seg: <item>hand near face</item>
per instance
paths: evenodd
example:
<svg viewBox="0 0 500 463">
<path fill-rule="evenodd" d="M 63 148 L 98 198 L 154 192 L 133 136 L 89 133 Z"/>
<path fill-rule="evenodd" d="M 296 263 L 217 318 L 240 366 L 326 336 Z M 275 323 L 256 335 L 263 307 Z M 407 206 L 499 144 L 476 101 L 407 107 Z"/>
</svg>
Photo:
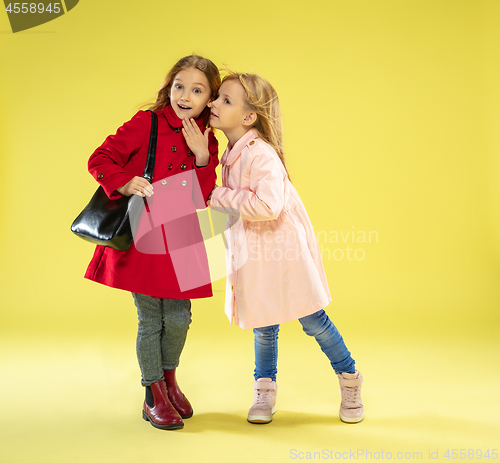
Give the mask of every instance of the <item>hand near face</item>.
<svg viewBox="0 0 500 463">
<path fill-rule="evenodd" d="M 208 148 L 208 139 L 210 131 L 208 127 L 203 134 L 192 117 L 191 119 L 184 119 L 182 132 L 185 138 L 187 145 L 196 157 L 196 165 L 200 167 L 209 164 L 210 154 Z"/>
</svg>

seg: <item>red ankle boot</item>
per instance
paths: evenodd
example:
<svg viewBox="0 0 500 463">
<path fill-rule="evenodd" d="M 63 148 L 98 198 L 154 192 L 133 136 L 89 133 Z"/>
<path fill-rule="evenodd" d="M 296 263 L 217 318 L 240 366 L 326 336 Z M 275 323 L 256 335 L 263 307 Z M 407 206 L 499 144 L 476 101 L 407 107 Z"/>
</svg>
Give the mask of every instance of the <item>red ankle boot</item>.
<svg viewBox="0 0 500 463">
<path fill-rule="evenodd" d="M 181 417 L 169 400 L 167 394 L 164 381 L 159 381 L 152 384 L 151 385 L 149 390 L 146 390 L 146 398 L 143 407 L 143 416 L 144 420 L 148 421 L 156 428 L 169 430 L 183 428 L 184 424 Z"/>
<path fill-rule="evenodd" d="M 175 369 L 171 370 L 164 370 L 164 375 L 167 393 L 170 401 L 175 408 L 183 419 L 190 418 L 193 414 L 193 410 L 190 403 L 180 389 L 177 383 L 175 376 Z"/>
</svg>

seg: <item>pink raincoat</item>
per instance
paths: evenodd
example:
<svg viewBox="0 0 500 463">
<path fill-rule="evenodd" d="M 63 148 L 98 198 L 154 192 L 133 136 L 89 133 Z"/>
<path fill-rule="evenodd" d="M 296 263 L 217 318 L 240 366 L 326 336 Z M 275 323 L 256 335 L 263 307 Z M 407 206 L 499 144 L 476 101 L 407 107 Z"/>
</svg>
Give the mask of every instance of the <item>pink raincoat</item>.
<svg viewBox="0 0 500 463">
<path fill-rule="evenodd" d="M 316 237 L 305 208 L 296 190 L 289 180 L 284 167 L 274 149 L 258 137 L 257 131 L 252 129 L 238 140 L 232 148 L 227 148 L 221 160 L 223 186 L 215 188 L 211 197 L 211 208 L 229 214 L 225 232 L 227 245 L 226 259 L 227 267 L 227 278 L 225 312 L 231 323 L 233 319 L 240 328 L 252 328 L 279 324 L 315 313 L 329 304 L 331 297 Z"/>
</svg>

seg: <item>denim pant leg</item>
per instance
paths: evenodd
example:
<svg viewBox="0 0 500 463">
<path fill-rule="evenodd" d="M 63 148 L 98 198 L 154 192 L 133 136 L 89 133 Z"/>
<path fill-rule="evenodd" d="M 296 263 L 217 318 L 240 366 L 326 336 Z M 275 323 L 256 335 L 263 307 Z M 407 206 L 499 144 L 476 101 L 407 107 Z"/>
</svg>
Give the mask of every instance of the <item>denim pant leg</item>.
<svg viewBox="0 0 500 463">
<path fill-rule="evenodd" d="M 341 335 L 324 310 L 321 310 L 313 314 L 299 319 L 304 331 L 307 335 L 315 337 L 322 350 L 327 356 L 333 368 L 337 374 L 344 372 L 351 373 L 355 373 L 355 362 L 347 348 Z"/>
<path fill-rule="evenodd" d="M 254 335 L 255 359 L 255 365 L 254 376 L 255 380 L 262 378 L 271 378 L 272 381 L 276 381 L 277 369 L 278 343 L 278 339 L 279 325 L 271 325 L 273 326 L 262 327 L 253 329 Z"/>
<path fill-rule="evenodd" d="M 142 380 L 141 382 L 143 386 L 149 386 L 153 383 L 163 379 L 161 345 L 161 336 L 163 327 L 162 316 L 162 303 L 161 299 L 156 299 L 146 295 L 132 293 L 137 310 L 138 316 L 138 328 L 136 348 L 139 365 L 141 370 Z"/>
<path fill-rule="evenodd" d="M 163 329 L 161 339 L 162 365 L 162 370 L 171 370 L 175 368 L 179 365 L 179 359 L 185 343 L 189 326 L 191 322 L 191 301 L 188 299 L 163 299 Z"/>
<path fill-rule="evenodd" d="M 191 317 L 190 309 L 191 305 L 189 300 L 161 299 L 142 294 L 132 293 L 138 313 L 137 355 L 142 377 L 142 385 L 147 386 L 164 379 L 163 370 L 176 368 L 184 345 Z"/>
</svg>

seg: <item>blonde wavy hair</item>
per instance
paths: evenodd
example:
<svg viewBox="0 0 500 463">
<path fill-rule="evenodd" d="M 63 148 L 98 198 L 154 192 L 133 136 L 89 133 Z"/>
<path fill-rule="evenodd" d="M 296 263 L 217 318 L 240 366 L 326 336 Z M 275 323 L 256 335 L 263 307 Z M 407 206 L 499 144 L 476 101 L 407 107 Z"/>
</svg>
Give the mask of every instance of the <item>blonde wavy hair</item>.
<svg viewBox="0 0 500 463">
<path fill-rule="evenodd" d="M 245 92 L 246 98 L 245 102 L 249 109 L 257 114 L 257 119 L 253 127 L 257 131 L 260 138 L 273 147 L 281 161 L 289 178 L 288 170 L 284 159 L 282 118 L 278 96 L 275 90 L 269 82 L 260 76 L 255 74 L 238 73 L 229 70 L 225 70 L 228 74 L 222 79 L 222 83 L 229 81 L 238 81 L 242 86 Z"/>
<path fill-rule="evenodd" d="M 198 55 L 193 54 L 182 58 L 174 65 L 165 78 L 164 82 L 158 93 L 157 100 L 149 109 L 155 111 L 165 108 L 170 102 L 170 92 L 173 80 L 178 73 L 183 70 L 193 68 L 203 72 L 207 79 L 211 90 L 211 101 L 218 92 L 221 82 L 219 71 L 216 65 L 210 60 Z M 205 107 L 201 114 L 204 127 L 208 127 L 210 118 L 210 108 Z"/>
</svg>

